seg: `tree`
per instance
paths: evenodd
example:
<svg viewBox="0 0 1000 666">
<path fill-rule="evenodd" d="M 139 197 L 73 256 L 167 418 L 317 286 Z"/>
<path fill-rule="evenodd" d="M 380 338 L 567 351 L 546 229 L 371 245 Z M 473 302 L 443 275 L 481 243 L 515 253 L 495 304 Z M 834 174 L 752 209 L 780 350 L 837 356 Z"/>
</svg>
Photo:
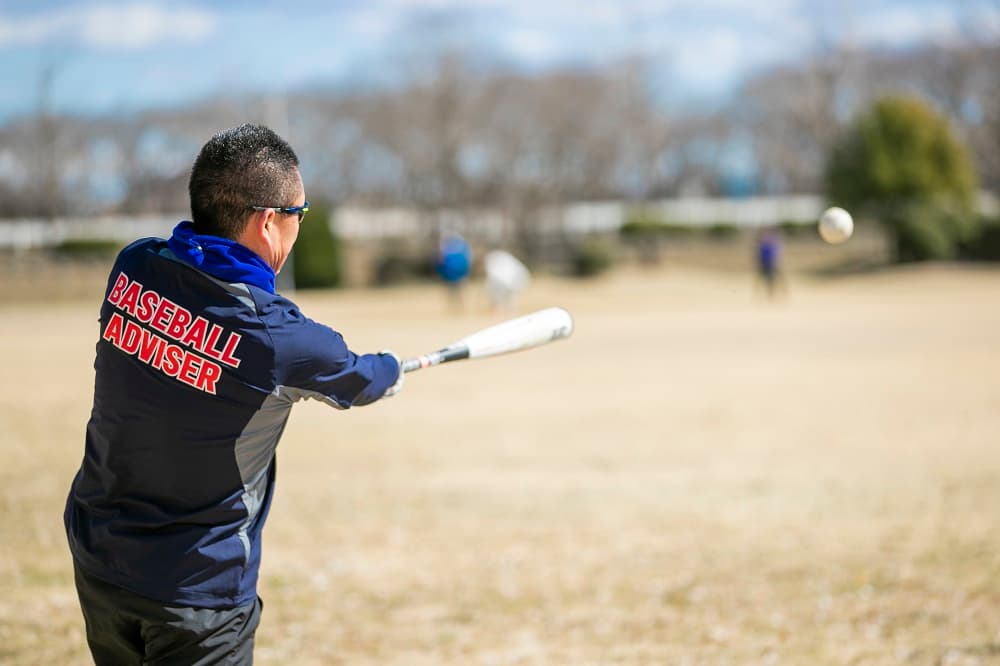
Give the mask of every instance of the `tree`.
<svg viewBox="0 0 1000 666">
<path fill-rule="evenodd" d="M 815 192 L 822 182 L 824 161 L 842 125 L 837 101 L 853 89 L 849 65 L 851 54 L 845 51 L 835 51 L 818 55 L 813 61 L 779 68 L 750 79 L 743 87 L 730 114 L 732 119 L 741 120 L 749 130 L 757 165 L 759 186 L 766 192 Z"/>
<path fill-rule="evenodd" d="M 895 238 L 898 261 L 949 258 L 955 256 L 959 245 L 972 231 L 974 194 L 976 190 L 976 177 L 967 151 L 952 133 L 947 121 L 921 100 L 905 97 L 888 97 L 880 100 L 859 117 L 833 148 L 826 172 L 827 195 L 831 202 L 854 211 L 857 217 L 875 217 Z"/>
</svg>

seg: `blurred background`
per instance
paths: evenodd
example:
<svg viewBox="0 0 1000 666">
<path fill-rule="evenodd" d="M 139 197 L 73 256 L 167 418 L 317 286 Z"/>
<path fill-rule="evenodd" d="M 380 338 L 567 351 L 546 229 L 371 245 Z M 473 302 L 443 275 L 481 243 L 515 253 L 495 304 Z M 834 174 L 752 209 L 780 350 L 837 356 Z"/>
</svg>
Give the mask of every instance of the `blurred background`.
<svg viewBox="0 0 1000 666">
<path fill-rule="evenodd" d="M 512 315 L 560 304 L 575 316 L 573 338 L 522 354 L 450 365 L 409 376 L 401 396 L 344 414 L 310 400 L 297 405 L 281 443 L 277 493 L 266 533 L 260 588 L 266 604 L 256 648 L 260 664 L 540 664 L 788 664 L 982 666 L 1000 661 L 1000 381 L 1000 0 L 597 0 L 592 2 L 496 0 L 97 1 L 0 0 L 0 348 L 5 350 L 0 399 L 0 664 L 89 664 L 61 517 L 66 492 L 79 464 L 91 399 L 98 308 L 115 252 L 138 236 L 165 236 L 188 213 L 187 173 L 201 145 L 215 132 L 248 121 L 268 124 L 298 151 L 311 208 L 281 285 L 309 315 L 341 331 L 353 349 L 424 353 Z M 837 246 L 819 239 L 816 219 L 830 205 L 853 213 L 855 235 Z"/>
<path fill-rule="evenodd" d="M 479 250 L 503 245 L 536 269 L 595 273 L 623 258 L 656 263 L 663 251 L 681 251 L 707 239 L 723 250 L 751 228 L 781 224 L 787 236 L 816 237 L 809 227 L 829 202 L 849 208 L 869 238 L 831 258 L 855 265 L 905 259 L 997 258 L 996 192 L 1000 185 L 1000 5 L 994 0 L 745 3 L 740 1 L 555 3 L 413 1 L 321 2 L 75 2 L 7 0 L 0 13 L 0 250 L 19 256 L 39 249 L 66 257 L 112 251 L 137 235 L 164 234 L 187 213 L 186 175 L 198 149 L 213 132 L 247 121 L 265 123 L 289 139 L 301 156 L 308 195 L 336 238 L 322 254 L 297 271 L 304 285 L 387 283 L 428 274 L 427 261 L 443 234 L 462 233 Z M 930 136 L 915 150 L 900 149 L 913 136 Z M 898 211 L 915 199 L 922 210 Z"/>
</svg>

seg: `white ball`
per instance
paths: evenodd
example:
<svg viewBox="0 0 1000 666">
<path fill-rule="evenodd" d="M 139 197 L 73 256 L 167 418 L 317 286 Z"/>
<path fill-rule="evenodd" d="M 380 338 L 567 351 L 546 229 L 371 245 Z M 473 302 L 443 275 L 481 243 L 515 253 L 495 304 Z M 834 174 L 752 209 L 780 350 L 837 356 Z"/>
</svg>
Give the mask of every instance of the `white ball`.
<svg viewBox="0 0 1000 666">
<path fill-rule="evenodd" d="M 852 216 L 845 210 L 838 207 L 831 207 L 825 211 L 820 218 L 818 228 L 820 236 L 827 242 L 833 244 L 839 244 L 849 239 L 853 232 L 854 226 Z"/>
</svg>

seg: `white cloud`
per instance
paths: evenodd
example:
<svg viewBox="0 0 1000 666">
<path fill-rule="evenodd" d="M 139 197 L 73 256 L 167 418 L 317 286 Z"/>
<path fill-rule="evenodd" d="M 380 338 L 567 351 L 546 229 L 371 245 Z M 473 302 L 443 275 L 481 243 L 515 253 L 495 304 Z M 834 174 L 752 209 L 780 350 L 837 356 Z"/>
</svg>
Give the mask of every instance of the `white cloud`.
<svg viewBox="0 0 1000 666">
<path fill-rule="evenodd" d="M 557 55 L 559 51 L 557 45 L 548 32 L 540 30 L 523 28 L 509 31 L 504 36 L 504 43 L 512 54 L 529 61 L 545 60 Z"/>
<path fill-rule="evenodd" d="M 204 39 L 215 32 L 217 18 L 207 10 L 191 7 L 161 5 L 149 2 L 136 2 L 122 5 L 101 4 L 78 7 L 67 7 L 51 11 L 16 17 L 0 15 L 0 47 L 23 46 L 35 46 L 58 40 L 75 42 L 89 47 L 111 50 L 138 49 L 170 41 L 192 42 Z"/>
<path fill-rule="evenodd" d="M 108 6 L 96 7 L 85 15 L 81 28 L 85 41 L 96 46 L 108 48 L 139 48 L 165 41 L 197 41 L 211 35 L 215 26 L 215 18 L 205 10 L 180 7 L 163 7 L 153 4 L 132 4 L 119 9 Z"/>
<path fill-rule="evenodd" d="M 366 7 L 350 14 L 342 20 L 343 27 L 348 32 L 363 38 L 371 40 L 380 40 L 386 38 L 395 26 L 393 18 L 375 8 Z"/>
<path fill-rule="evenodd" d="M 955 13 L 946 7 L 928 7 L 919 12 L 915 12 L 904 7 L 895 7 L 863 17 L 864 21 L 858 23 L 856 36 L 865 44 L 883 46 L 898 47 L 927 42 L 950 43 L 961 39 L 961 31 Z"/>
<path fill-rule="evenodd" d="M 670 42 L 668 63 L 683 88 L 703 93 L 716 93 L 722 91 L 751 69 L 779 62 L 798 46 L 792 39 L 778 40 L 758 40 L 736 29 L 720 27 L 687 34 L 675 34 Z"/>
</svg>

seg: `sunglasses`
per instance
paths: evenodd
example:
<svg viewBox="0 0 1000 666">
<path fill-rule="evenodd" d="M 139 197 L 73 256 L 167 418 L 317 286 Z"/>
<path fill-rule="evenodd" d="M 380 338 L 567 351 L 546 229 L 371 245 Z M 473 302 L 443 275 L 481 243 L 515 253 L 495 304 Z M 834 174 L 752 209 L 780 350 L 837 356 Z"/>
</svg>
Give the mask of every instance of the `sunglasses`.
<svg viewBox="0 0 1000 666">
<path fill-rule="evenodd" d="M 280 213 L 297 215 L 299 223 L 301 223 L 304 217 L 305 213 L 309 211 L 309 202 L 306 200 L 302 206 L 281 207 L 269 206 L 251 206 L 250 209 L 257 211 L 274 210 Z"/>
</svg>

